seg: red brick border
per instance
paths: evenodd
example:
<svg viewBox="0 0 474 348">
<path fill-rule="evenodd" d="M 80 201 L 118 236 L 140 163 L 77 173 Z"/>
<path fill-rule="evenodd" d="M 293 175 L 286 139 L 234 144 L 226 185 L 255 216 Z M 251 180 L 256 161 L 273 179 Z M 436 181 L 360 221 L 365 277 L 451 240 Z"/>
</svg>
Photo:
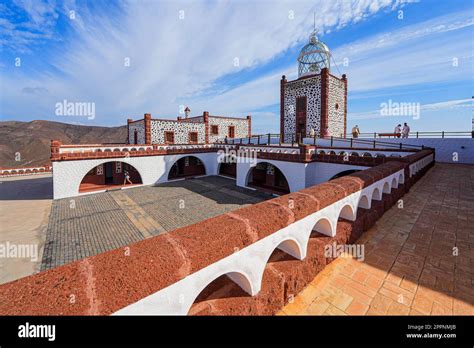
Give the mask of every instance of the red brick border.
<svg viewBox="0 0 474 348">
<path fill-rule="evenodd" d="M 285 106 L 284 94 L 285 92 L 285 86 L 287 82 L 286 77 L 287 76 L 283 75 L 280 82 L 280 134 L 282 144 L 284 141 L 284 126 Z"/>
<path fill-rule="evenodd" d="M 144 116 L 145 134 L 145 144 L 147 145 L 151 145 L 152 141 L 151 140 L 151 114 L 145 114 Z"/>
</svg>

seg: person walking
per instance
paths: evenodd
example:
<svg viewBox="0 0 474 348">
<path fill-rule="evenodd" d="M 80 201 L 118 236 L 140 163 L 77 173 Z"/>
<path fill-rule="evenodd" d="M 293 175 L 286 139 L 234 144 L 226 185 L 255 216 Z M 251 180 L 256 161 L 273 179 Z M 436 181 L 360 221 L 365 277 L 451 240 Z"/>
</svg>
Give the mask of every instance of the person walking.
<svg viewBox="0 0 474 348">
<path fill-rule="evenodd" d="M 403 127 L 402 130 L 402 138 L 407 138 L 409 137 L 410 129 L 410 128 L 406 122 L 405 122 Z"/>
<path fill-rule="evenodd" d="M 358 125 L 355 125 L 352 129 L 352 137 L 354 138 L 358 138 L 358 137 L 360 133 L 360 131 Z"/>
<path fill-rule="evenodd" d="M 126 185 L 127 183 L 127 182 L 131 184 L 133 184 L 130 179 L 130 175 L 129 175 L 128 171 L 125 170 L 124 173 L 124 181 L 123 185 Z"/>
<path fill-rule="evenodd" d="M 399 138 L 400 138 L 401 134 L 401 124 L 399 124 L 395 127 L 394 132 L 395 136 Z"/>
</svg>

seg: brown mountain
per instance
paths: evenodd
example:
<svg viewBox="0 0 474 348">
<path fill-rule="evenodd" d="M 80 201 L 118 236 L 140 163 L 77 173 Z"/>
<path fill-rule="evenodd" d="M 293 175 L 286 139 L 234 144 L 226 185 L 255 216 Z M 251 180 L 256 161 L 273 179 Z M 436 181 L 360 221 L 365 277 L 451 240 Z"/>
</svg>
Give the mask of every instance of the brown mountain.
<svg viewBox="0 0 474 348">
<path fill-rule="evenodd" d="M 77 125 L 48 121 L 37 120 L 29 122 L 24 122 L 12 121 L 0 122 L 0 167 L 24 167 L 48 164 L 50 155 L 50 139 L 61 140 L 63 144 L 112 143 L 122 143 L 126 142 L 127 130 L 126 126 L 116 127 L 101 127 Z M 20 161 L 15 160 L 15 153 L 20 153 Z"/>
</svg>

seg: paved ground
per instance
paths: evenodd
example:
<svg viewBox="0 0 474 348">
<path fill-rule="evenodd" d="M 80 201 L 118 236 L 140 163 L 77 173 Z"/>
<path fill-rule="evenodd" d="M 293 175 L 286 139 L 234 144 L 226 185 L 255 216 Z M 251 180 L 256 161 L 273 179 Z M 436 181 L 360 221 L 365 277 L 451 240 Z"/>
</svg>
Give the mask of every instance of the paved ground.
<svg viewBox="0 0 474 348">
<path fill-rule="evenodd" d="M 403 209 L 394 206 L 379 220 L 375 227 L 365 233 L 358 242 L 365 244 L 366 256 L 363 262 L 350 258 L 339 258 L 328 266 L 290 303 L 281 310 L 280 315 L 408 315 L 440 315 L 445 314 L 474 315 L 474 165 L 463 165 L 436 164 L 403 198 Z"/>
<path fill-rule="evenodd" d="M 27 245 L 34 248 L 38 254 L 36 259 L 32 259 L 33 253 L 23 255 L 29 257 L 17 257 L 10 253 L 7 257 L 0 257 L 0 284 L 5 283 L 38 272 L 40 267 L 48 219 L 52 201 L 52 177 L 50 173 L 43 175 L 35 175 L 1 178 L 0 185 L 0 243 L 3 247 L 14 248 Z"/>
<path fill-rule="evenodd" d="M 256 203 L 272 196 L 247 189 L 237 188 L 234 180 L 216 176 L 211 176 L 187 180 L 176 181 L 152 187 L 147 186 L 53 201 L 41 269 L 44 270 L 122 246 L 168 231 L 183 227 L 246 205 Z"/>
</svg>

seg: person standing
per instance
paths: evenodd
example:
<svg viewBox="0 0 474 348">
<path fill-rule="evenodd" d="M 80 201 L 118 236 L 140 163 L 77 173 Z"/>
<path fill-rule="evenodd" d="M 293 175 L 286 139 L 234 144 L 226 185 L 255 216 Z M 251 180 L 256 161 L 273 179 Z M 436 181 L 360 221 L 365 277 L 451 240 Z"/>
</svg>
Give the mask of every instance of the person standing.
<svg viewBox="0 0 474 348">
<path fill-rule="evenodd" d="M 355 125 L 352 129 L 352 137 L 354 138 L 358 138 L 358 137 L 360 133 L 360 131 L 358 125 Z"/>
<path fill-rule="evenodd" d="M 124 173 L 124 181 L 123 185 L 126 185 L 127 183 L 127 182 L 131 184 L 133 184 L 130 179 L 130 175 L 129 175 L 128 171 L 125 170 Z"/>
<path fill-rule="evenodd" d="M 400 138 L 401 132 L 401 124 L 399 124 L 395 127 L 394 132 L 395 136 L 399 138 Z"/>
<path fill-rule="evenodd" d="M 402 138 L 408 138 L 410 132 L 410 128 L 406 122 L 405 121 L 402 131 Z"/>
<path fill-rule="evenodd" d="M 314 128 L 311 127 L 310 132 L 310 137 L 313 138 L 315 137 L 315 132 Z"/>
</svg>

